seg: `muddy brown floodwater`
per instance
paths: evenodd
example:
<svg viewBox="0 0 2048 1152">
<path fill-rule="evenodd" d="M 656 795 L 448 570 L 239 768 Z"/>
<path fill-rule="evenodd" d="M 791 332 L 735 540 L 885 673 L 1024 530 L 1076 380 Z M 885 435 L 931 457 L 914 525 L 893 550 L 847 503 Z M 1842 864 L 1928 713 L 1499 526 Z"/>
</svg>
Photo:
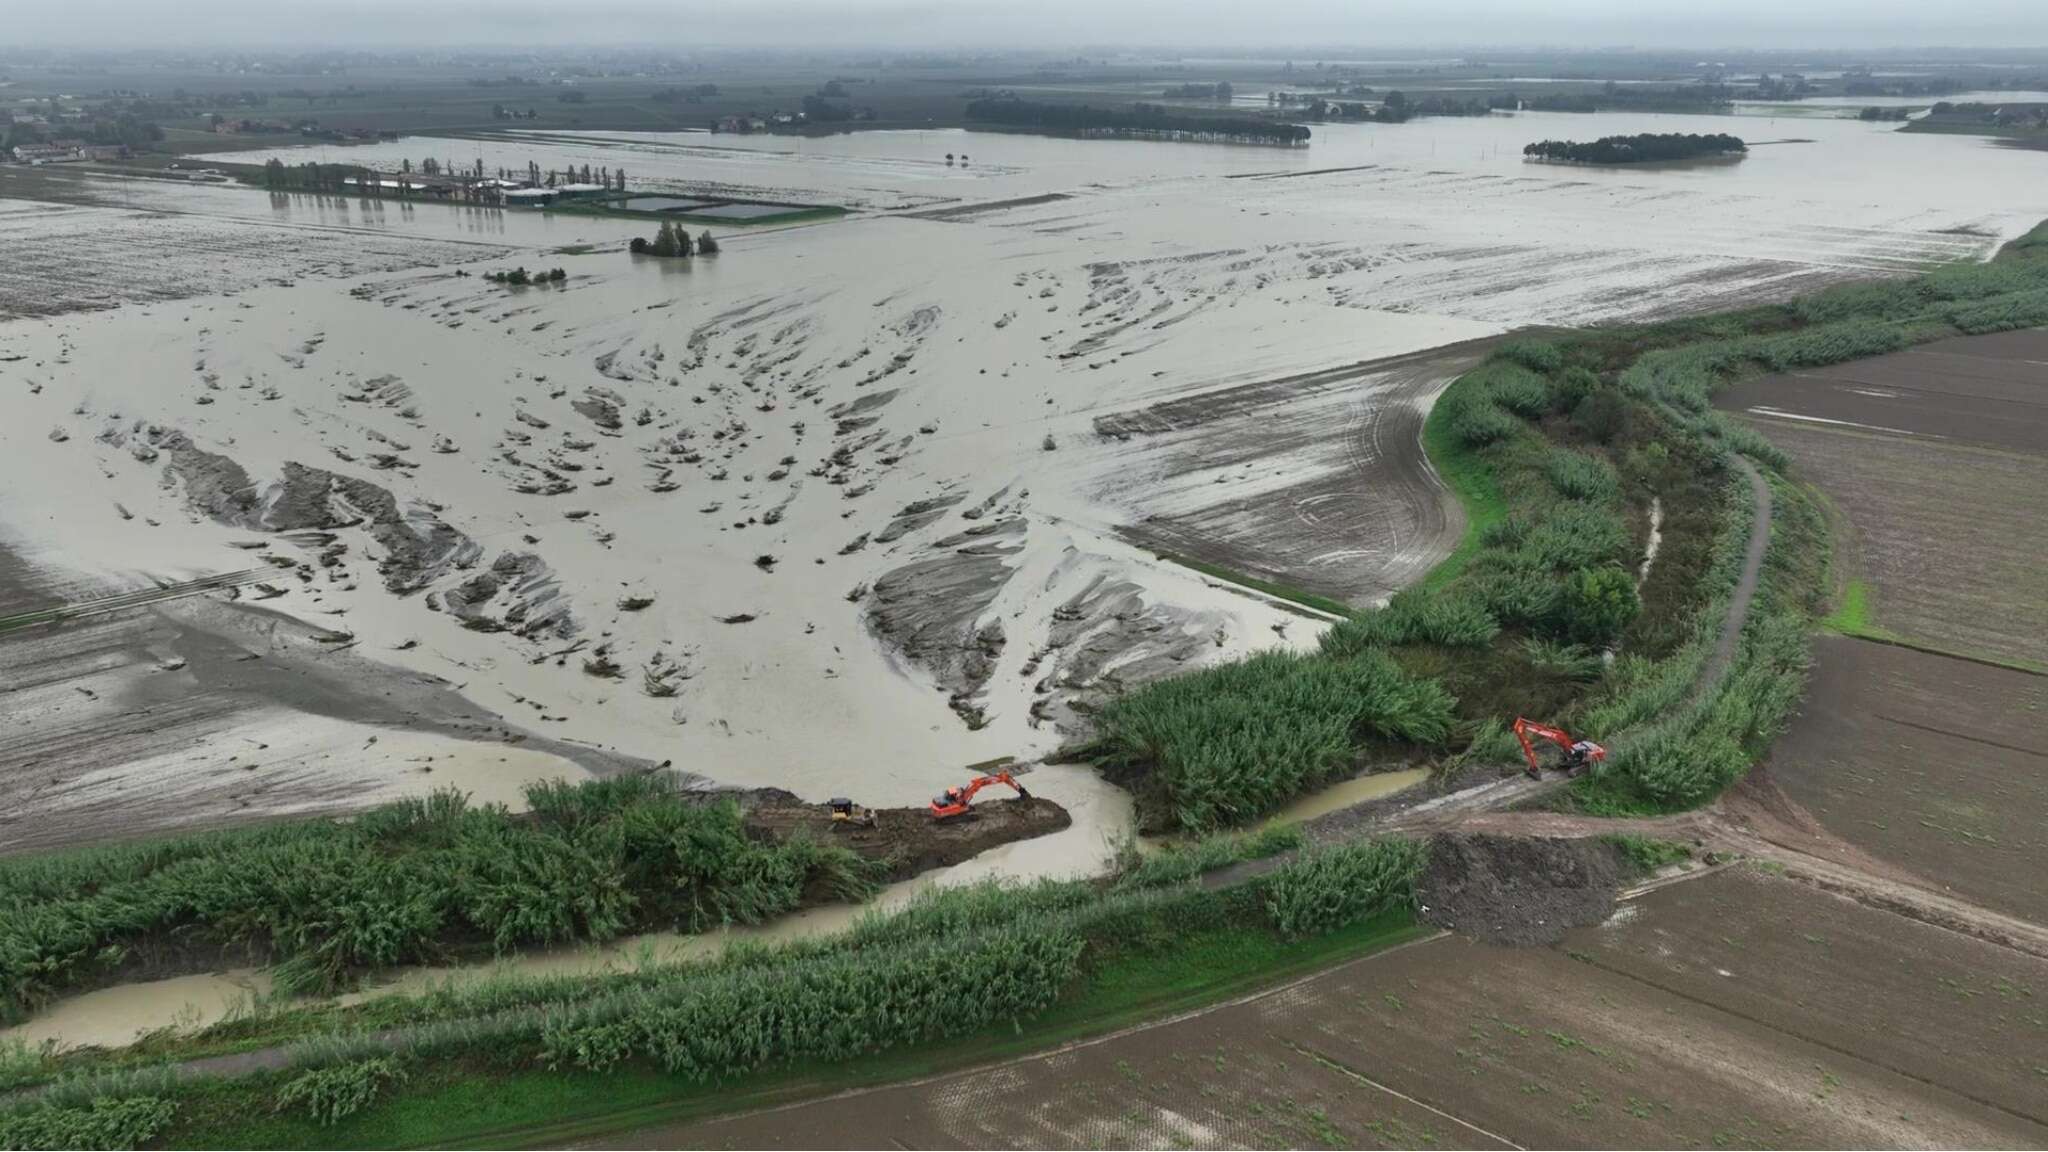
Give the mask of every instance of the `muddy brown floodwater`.
<svg viewBox="0 0 2048 1152">
<path fill-rule="evenodd" d="M 634 222 L 255 191 L 89 172 L 9 174 L 0 187 L 0 231 L 22 257 L 0 270 L 0 535 L 54 604 L 222 583 L 150 617 L 184 622 L 232 597 L 298 622 L 227 668 L 164 642 L 161 623 L 8 635 L 0 644 L 14 733 L 0 851 L 297 812 L 336 812 L 451 782 L 495 798 L 531 778 L 666 761 L 721 784 L 908 807 L 1002 755 L 1072 816 L 1068 828 L 983 852 L 962 873 L 1083 874 L 1100 870 L 1129 826 L 1129 799 L 1085 768 L 1032 764 L 1086 727 L 1080 704 L 1127 684 L 1274 646 L 1312 646 L 1322 622 L 1159 556 L 1166 552 L 1351 601 L 1378 599 L 1429 567 L 1460 527 L 1416 442 L 1431 399 L 1490 340 L 1527 325 L 1620 321 L 1778 298 L 1822 284 L 1984 256 L 2041 215 L 2032 157 L 1940 135 L 1901 135 L 1851 121 L 1801 122 L 1802 139 L 1727 168 L 1610 172 L 1522 164 L 1529 135 L 1576 133 L 1583 119 L 1535 114 L 1399 126 L 1324 126 L 1310 149 L 1281 151 L 956 133 L 867 133 L 803 142 L 684 133 L 542 133 L 463 142 L 485 165 L 627 164 L 650 195 L 711 190 L 858 208 L 834 222 L 731 231 L 716 258 L 636 261 L 621 249 Z M 284 698 L 345 665 L 363 671 L 347 709 Z M 441 152 L 444 141 L 405 139 L 349 151 L 348 160 L 389 166 Z M 562 267 L 560 284 L 513 288 L 480 275 L 513 265 Z M 1725 128 L 1704 118 L 1615 116 L 1607 130 Z"/>
</svg>

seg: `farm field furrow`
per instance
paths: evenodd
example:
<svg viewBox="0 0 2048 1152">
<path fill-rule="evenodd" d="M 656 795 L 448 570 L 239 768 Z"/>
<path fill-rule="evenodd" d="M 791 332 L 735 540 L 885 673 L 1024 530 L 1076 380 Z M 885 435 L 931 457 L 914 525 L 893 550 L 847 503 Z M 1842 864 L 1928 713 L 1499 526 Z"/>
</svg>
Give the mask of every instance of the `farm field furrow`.
<svg viewBox="0 0 2048 1152">
<path fill-rule="evenodd" d="M 2048 703 L 2048 677 L 1847 637 L 1823 637 L 1816 644 L 1815 665 L 1800 716 L 1774 746 L 1768 763 L 1771 778 L 1834 835 L 1908 870 L 1930 885 L 2038 923 L 2048 922 L 2048 892 L 2039 879 L 2048 864 L 2048 749 L 2038 721 Z"/>
<path fill-rule="evenodd" d="M 797 1146 L 839 1130 L 912 1146 L 1084 1147 L 1152 1142 L 1211 1148 L 1268 1144 L 1641 1147 L 1768 1146 L 2035 1146 L 2048 1139 L 2037 1069 L 2048 1062 L 2048 1029 L 2035 996 L 2048 981 L 2048 965 L 1740 867 L 1665 887 L 1623 903 L 1606 924 L 1573 932 L 1554 948 L 1506 949 L 1445 936 L 1343 966 L 1262 997 L 1049 1054 L 928 1081 L 681 1128 L 636 1132 L 613 1146 Z"/>
<path fill-rule="evenodd" d="M 2048 551 L 2048 455 L 1754 415 L 1756 426 L 1790 455 L 1802 477 L 1819 485 L 1847 522 L 1839 558 L 1863 619 L 1855 622 L 1930 647 L 1998 660 L 2048 664 L 2048 570 L 2039 561 Z"/>
<path fill-rule="evenodd" d="M 1724 408 L 1830 426 L 1867 428 L 1931 439 L 1998 448 L 2038 456 L 2048 456 L 2048 332 L 2033 331 L 1949 340 L 1886 356 L 1807 371 L 1746 381 L 1727 389 L 1716 400 Z"/>
</svg>

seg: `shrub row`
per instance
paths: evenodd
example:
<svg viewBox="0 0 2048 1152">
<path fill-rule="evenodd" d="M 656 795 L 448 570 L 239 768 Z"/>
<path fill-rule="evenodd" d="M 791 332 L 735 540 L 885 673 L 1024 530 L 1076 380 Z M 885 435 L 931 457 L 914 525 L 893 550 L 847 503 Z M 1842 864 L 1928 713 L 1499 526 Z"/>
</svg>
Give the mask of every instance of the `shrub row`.
<svg viewBox="0 0 2048 1152">
<path fill-rule="evenodd" d="M 1149 683 L 1106 704 L 1099 713 L 1093 755 L 1104 765 L 1148 770 L 1180 826 L 1197 831 L 1241 822 L 1269 812 L 1300 792 L 1335 777 L 1352 765 L 1356 746 L 1367 740 L 1440 745 L 1451 732 L 1454 700 L 1435 682 L 1409 676 L 1383 654 L 1374 652 L 1340 660 L 1283 651 L 1271 651 L 1183 676 Z"/>
<path fill-rule="evenodd" d="M 1266 889 L 1266 908 L 1276 931 L 1291 939 L 1331 932 L 1388 908 L 1413 902 L 1414 883 L 1428 856 L 1428 845 L 1410 839 L 1365 840 L 1308 850 L 1274 874 Z"/>
<path fill-rule="evenodd" d="M 430 959 L 452 944 L 487 943 L 497 949 L 611 937 L 649 926 L 698 931 L 726 923 L 754 923 L 797 907 L 807 888 L 858 899 L 873 889 L 873 867 L 844 848 L 799 839 L 779 844 L 752 839 L 733 804 L 705 804 L 658 775 L 574 784 L 547 783 L 529 790 L 532 815 L 520 818 L 497 806 L 471 808 L 459 793 L 445 792 L 376 809 L 350 822 L 314 820 L 0 863 L 0 1007 L 17 1013 L 145 946 L 248 946 L 273 955 L 281 987 L 329 989 L 357 971 Z"/>
<path fill-rule="evenodd" d="M 175 1103 L 155 1096 L 105 1096 L 77 1106 L 33 1101 L 9 1110 L 0 1110 L 0 1149 L 132 1149 L 152 1139 L 169 1124 L 175 1113 Z"/>
<path fill-rule="evenodd" d="M 992 931 L 961 940 L 901 946 L 879 955 L 864 952 L 730 970 L 656 989 L 623 1003 L 578 1007 L 548 1022 L 542 1033 L 542 1052 L 550 1066 L 603 1070 L 632 1057 L 650 1058 L 672 1073 L 703 1081 L 799 1060 L 841 1061 L 891 1047 L 967 1034 L 1002 1020 L 1020 1020 L 1048 1007 L 1078 973 L 1083 941 L 1073 932 L 1030 925 Z"/>
</svg>

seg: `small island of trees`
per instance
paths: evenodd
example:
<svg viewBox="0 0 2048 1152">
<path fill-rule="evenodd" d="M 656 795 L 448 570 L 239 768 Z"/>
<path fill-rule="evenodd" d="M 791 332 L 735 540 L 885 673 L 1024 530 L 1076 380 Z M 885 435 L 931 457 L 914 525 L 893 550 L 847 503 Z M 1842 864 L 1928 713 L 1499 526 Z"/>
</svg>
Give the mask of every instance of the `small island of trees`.
<svg viewBox="0 0 2048 1152">
<path fill-rule="evenodd" d="M 490 282 L 510 286 L 546 285 L 564 282 L 567 277 L 565 270 L 559 267 L 544 271 L 538 270 L 530 273 L 522 265 L 509 271 L 492 271 L 485 274 L 483 278 Z"/>
<path fill-rule="evenodd" d="M 1728 134 L 1691 134 L 1669 133 L 1605 137 L 1592 142 L 1580 142 L 1548 140 L 1527 145 L 1524 150 L 1525 157 L 1544 160 L 1597 165 L 1618 165 L 1682 160 L 1706 156 L 1742 156 L 1748 150 L 1743 140 Z"/>
<path fill-rule="evenodd" d="M 707 229 L 693 240 L 686 228 L 665 221 L 652 241 L 641 237 L 632 238 L 628 249 L 632 254 L 664 257 L 689 257 L 693 255 L 716 255 L 720 250 L 719 244 Z"/>
</svg>

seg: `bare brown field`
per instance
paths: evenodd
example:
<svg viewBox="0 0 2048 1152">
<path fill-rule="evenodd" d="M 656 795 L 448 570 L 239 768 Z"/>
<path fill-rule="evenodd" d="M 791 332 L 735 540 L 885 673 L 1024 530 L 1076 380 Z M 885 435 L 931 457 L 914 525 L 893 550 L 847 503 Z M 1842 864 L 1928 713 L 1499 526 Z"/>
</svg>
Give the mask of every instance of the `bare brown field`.
<svg viewBox="0 0 2048 1152">
<path fill-rule="evenodd" d="M 1923 348 L 1815 371 L 1763 378 L 1730 388 L 1716 399 L 1720 407 L 1744 413 L 1794 460 L 1799 475 L 1824 489 L 1845 520 L 1839 566 L 1863 608 L 1849 631 L 1875 630 L 1932 647 L 2006 661 L 2048 665 L 2048 504 L 2048 330 L 1942 340 Z"/>
<path fill-rule="evenodd" d="M 1606 924 L 1573 932 L 1554 948 L 1505 949 L 1445 936 L 1342 966 L 1265 996 L 994 1067 L 767 1112 L 623 1138 L 619 1146 L 778 1147 L 901 1146 L 1451 1146 L 1744 1147 L 2037 1146 L 2047 1140 L 2048 1019 L 2037 997 L 2048 984 L 2048 964 L 1754 871 L 1733 868 L 1629 900 Z"/>
<path fill-rule="evenodd" d="M 2048 331 L 2031 330 L 1945 340 L 1889 355 L 1810 370 L 1760 378 L 1732 386 L 1717 399 L 1723 407 L 1747 411 L 1764 408 L 1814 420 L 1841 421 L 1922 436 L 2005 448 L 2038 455 L 2048 450 Z"/>
<path fill-rule="evenodd" d="M 2000 911 L 2048 923 L 2048 889 L 2039 882 L 2048 859 L 2048 746 L 2037 725 L 2048 703 L 2048 677 L 1844 637 L 1823 637 L 1817 642 L 1815 666 L 1801 716 L 1773 748 L 1768 768 L 1774 781 L 1834 835 L 1915 873 L 1924 882 Z"/>
</svg>

